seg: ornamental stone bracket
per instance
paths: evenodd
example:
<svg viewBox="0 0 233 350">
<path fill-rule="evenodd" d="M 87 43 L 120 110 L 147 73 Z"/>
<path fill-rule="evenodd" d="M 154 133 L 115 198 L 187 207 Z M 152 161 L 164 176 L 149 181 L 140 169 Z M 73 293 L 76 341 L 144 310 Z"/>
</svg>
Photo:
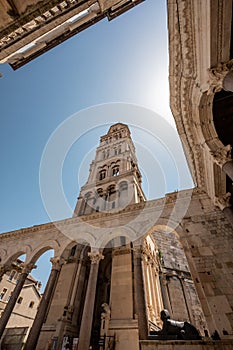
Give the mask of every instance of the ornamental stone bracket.
<svg viewBox="0 0 233 350">
<path fill-rule="evenodd" d="M 208 69 L 209 75 L 209 84 L 208 95 L 210 95 L 220 91 L 223 89 L 227 91 L 233 91 L 233 59 L 229 61 L 224 63 L 220 63 L 217 67 Z"/>
<path fill-rule="evenodd" d="M 224 210 L 226 208 L 231 206 L 230 201 L 229 203 L 231 195 L 229 192 L 221 196 L 219 196 L 214 198 L 214 205 L 218 207 L 222 210 Z"/>
<path fill-rule="evenodd" d="M 210 151 L 211 156 L 212 155 L 214 162 L 222 168 L 223 166 L 223 165 L 232 160 L 231 155 L 231 149 L 232 149 L 231 145 L 227 145 L 227 146 L 220 148 L 219 148 L 215 151 Z"/>
</svg>

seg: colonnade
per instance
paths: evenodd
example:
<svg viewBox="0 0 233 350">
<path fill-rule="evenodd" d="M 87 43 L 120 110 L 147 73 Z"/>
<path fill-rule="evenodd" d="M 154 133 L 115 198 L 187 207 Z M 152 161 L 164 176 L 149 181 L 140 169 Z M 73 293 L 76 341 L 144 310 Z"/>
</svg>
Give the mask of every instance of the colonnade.
<svg viewBox="0 0 233 350">
<path fill-rule="evenodd" d="M 90 270 L 87 287 L 80 331 L 79 338 L 79 349 L 85 350 L 89 349 L 91 335 L 91 331 L 95 301 L 96 286 L 98 274 L 99 262 L 105 257 L 99 252 L 90 252 L 88 255 L 91 261 Z M 36 349 L 42 326 L 44 322 L 59 276 L 62 266 L 65 262 L 65 260 L 60 258 L 51 258 L 52 267 L 47 284 L 39 305 L 37 313 L 27 339 L 24 349 L 27 350 Z M 22 264 L 23 267 L 17 282 L 0 320 L 0 338 L 1 338 L 21 291 L 28 276 L 32 269 L 37 267 L 33 264 Z M 9 266 L 2 266 L 0 272 L 0 279 L 7 271 L 11 270 Z M 76 288 L 77 286 L 77 280 L 76 282 Z"/>
</svg>

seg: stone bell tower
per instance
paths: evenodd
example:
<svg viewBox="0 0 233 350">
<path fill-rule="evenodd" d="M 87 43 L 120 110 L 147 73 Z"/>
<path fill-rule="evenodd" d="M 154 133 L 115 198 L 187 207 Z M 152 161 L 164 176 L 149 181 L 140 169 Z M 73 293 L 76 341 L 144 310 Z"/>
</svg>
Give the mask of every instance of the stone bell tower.
<svg viewBox="0 0 233 350">
<path fill-rule="evenodd" d="M 146 200 L 145 196 L 141 187 L 141 174 L 139 170 L 135 153 L 135 148 L 133 144 L 128 126 L 122 123 L 118 123 L 110 127 L 107 134 L 101 137 L 100 144 L 96 151 L 96 155 L 90 166 L 90 171 L 88 181 L 81 189 L 76 208 L 75 209 L 75 215 L 80 216 L 90 214 L 94 212 L 102 212 L 122 208 L 130 204 L 138 203 Z"/>
<path fill-rule="evenodd" d="M 160 288 L 159 275 L 160 265 L 158 255 L 158 249 L 152 235 L 148 235 L 146 231 L 139 237 L 129 235 L 137 231 L 136 226 L 131 224 L 144 208 L 146 201 L 141 185 L 141 174 L 138 166 L 134 147 L 128 126 L 121 123 L 117 123 L 109 128 L 107 134 L 101 137 L 99 145 L 96 150 L 96 155 L 90 166 L 90 172 L 86 184 L 81 188 L 74 214 L 71 221 L 74 225 L 74 230 L 85 242 L 81 245 L 78 239 L 70 243 L 61 256 L 62 266 L 36 350 L 43 350 L 51 339 L 55 350 L 63 349 L 65 341 L 72 345 L 76 341 L 78 350 L 139 350 L 140 339 L 147 339 L 149 328 L 162 325 L 159 315 L 163 307 L 162 294 Z M 105 244 L 93 246 L 93 242 L 98 242 L 99 236 L 105 230 Z M 87 225 L 91 233 L 93 240 L 84 239 Z M 144 223 L 139 221 L 139 226 L 144 228 Z M 142 221 L 147 219 L 142 215 Z"/>
</svg>

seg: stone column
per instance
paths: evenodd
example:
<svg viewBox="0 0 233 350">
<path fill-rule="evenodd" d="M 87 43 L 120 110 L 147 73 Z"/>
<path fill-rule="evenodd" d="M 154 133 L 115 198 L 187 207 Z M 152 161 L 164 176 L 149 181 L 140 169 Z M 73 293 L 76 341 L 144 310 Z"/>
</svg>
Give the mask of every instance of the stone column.
<svg viewBox="0 0 233 350">
<path fill-rule="evenodd" d="M 133 267 L 134 265 L 134 280 L 135 302 L 135 310 L 137 314 L 138 318 L 139 332 L 139 339 L 142 340 L 146 340 L 148 335 L 147 309 L 146 305 L 145 290 L 145 286 L 143 274 L 143 265 L 141 247 L 136 247 L 138 248 L 134 248 L 133 254 L 134 262 Z"/>
<path fill-rule="evenodd" d="M 17 300 L 19 296 L 25 281 L 30 271 L 34 268 L 36 268 L 36 266 L 32 264 L 23 264 L 23 268 L 16 285 L 7 304 L 2 316 L 0 320 L 0 338 L 1 338 L 13 310 Z"/>
<path fill-rule="evenodd" d="M 97 281 L 99 264 L 100 260 L 104 258 L 102 254 L 98 252 L 91 252 L 87 254 L 91 260 L 91 264 L 86 293 L 85 301 L 83 311 L 81 324 L 79 337 L 78 350 L 88 350 L 90 345 L 91 332 L 92 326 L 93 315 L 95 299 L 96 291 L 96 285 Z"/>
<path fill-rule="evenodd" d="M 50 260 L 52 264 L 52 269 L 43 295 L 39 305 L 38 311 L 37 313 L 28 337 L 27 340 L 24 350 L 29 350 L 36 349 L 36 347 L 39 337 L 40 333 L 48 307 L 54 291 L 61 267 L 62 264 L 60 262 L 58 258 L 51 258 Z"/>
<path fill-rule="evenodd" d="M 226 75 L 223 80 L 223 88 L 225 91 L 229 91 L 233 92 L 233 71 L 231 71 L 233 70 L 229 71 Z"/>
<path fill-rule="evenodd" d="M 180 282 L 184 298 L 186 306 L 187 311 L 189 318 L 190 322 L 194 324 L 195 322 L 193 318 L 191 305 L 190 305 L 188 297 L 187 292 L 186 286 L 184 280 L 184 276 L 180 276 L 182 277 L 178 277 Z"/>
<path fill-rule="evenodd" d="M 232 181 L 233 179 L 233 160 L 230 160 L 228 161 L 222 166 L 222 170 L 231 178 Z"/>
<path fill-rule="evenodd" d="M 211 153 L 216 164 L 218 164 L 221 168 L 231 179 L 233 182 L 233 161 L 231 158 L 231 147 L 229 144 L 228 146 L 221 148 L 220 148 L 216 151 Z M 219 207 L 223 212 L 228 221 L 230 222 L 233 227 L 233 209 L 230 203 L 229 204 L 230 194 L 226 194 L 222 196 L 220 196 L 215 198 L 215 205 Z"/>
<path fill-rule="evenodd" d="M 172 315 L 172 312 L 169 298 L 167 288 L 167 283 L 168 283 L 164 275 L 160 275 L 159 277 L 160 281 L 162 296 L 164 307 L 164 308 L 168 310 L 170 315 Z"/>
</svg>

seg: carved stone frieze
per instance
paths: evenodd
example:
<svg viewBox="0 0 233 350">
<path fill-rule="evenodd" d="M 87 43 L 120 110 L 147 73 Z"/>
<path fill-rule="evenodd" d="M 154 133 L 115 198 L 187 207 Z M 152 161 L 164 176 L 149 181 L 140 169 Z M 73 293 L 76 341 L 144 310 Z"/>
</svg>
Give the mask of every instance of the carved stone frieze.
<svg viewBox="0 0 233 350">
<path fill-rule="evenodd" d="M 205 182 L 203 172 L 199 170 L 199 163 L 202 159 L 202 155 L 198 147 L 196 147 L 197 139 L 191 116 L 193 112 L 191 102 L 193 89 L 195 85 L 196 71 L 196 65 L 194 45 L 193 11 L 192 1 L 179 0 L 175 2 L 168 0 L 168 11 L 169 15 L 168 19 L 169 27 L 169 45 L 170 61 L 169 73 L 171 101 L 171 108 L 185 149 L 186 155 L 189 160 L 189 165 L 194 178 L 195 183 L 200 187 L 204 187 Z"/>
</svg>

